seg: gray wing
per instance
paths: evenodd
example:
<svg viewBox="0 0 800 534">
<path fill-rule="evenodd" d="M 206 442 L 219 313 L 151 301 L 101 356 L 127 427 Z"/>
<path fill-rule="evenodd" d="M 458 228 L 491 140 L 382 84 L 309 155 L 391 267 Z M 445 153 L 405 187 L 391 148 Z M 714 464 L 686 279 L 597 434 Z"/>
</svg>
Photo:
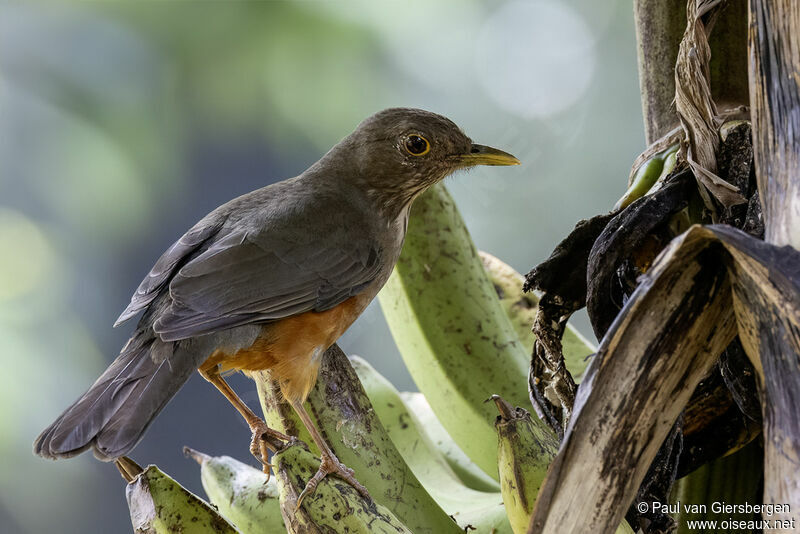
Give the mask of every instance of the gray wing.
<svg viewBox="0 0 800 534">
<path fill-rule="evenodd" d="M 332 308 L 358 293 L 376 279 L 381 269 L 381 252 L 375 242 L 363 236 L 354 238 L 346 221 L 331 221 L 304 230 L 303 224 L 292 225 L 285 223 L 258 230 L 233 230 L 226 234 L 219 231 L 208 248 L 181 267 L 169 282 L 170 305 L 155 319 L 154 329 L 164 341 L 170 341 L 192 337 L 248 323 L 271 321 L 312 310 L 321 311 Z"/>
<path fill-rule="evenodd" d="M 176 271 L 203 247 L 205 243 L 215 236 L 222 226 L 223 219 L 219 218 L 210 219 L 204 218 L 188 231 L 165 251 L 142 281 L 134 293 L 129 304 L 116 320 L 114 328 L 125 322 L 150 305 L 156 297 L 160 294 Z"/>
</svg>

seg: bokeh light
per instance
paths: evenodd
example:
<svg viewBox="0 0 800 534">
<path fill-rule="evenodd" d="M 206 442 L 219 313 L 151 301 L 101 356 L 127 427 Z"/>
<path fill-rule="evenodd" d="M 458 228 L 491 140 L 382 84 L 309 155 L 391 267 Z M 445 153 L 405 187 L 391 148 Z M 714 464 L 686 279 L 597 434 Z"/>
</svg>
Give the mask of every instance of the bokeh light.
<svg viewBox="0 0 800 534">
<path fill-rule="evenodd" d="M 52 270 L 54 261 L 52 248 L 38 227 L 29 219 L 19 212 L 8 208 L 0 207 L 0 250 L 6 251 L 0 264 L 0 303 L 8 303 L 16 299 L 26 297 L 35 288 L 41 284 Z"/>
<path fill-rule="evenodd" d="M 477 38 L 476 55 L 477 68 L 482 85 L 497 104 L 511 112 L 530 118 L 545 117 L 557 114 L 575 103 L 587 91 L 595 68 L 594 37 L 588 25 L 578 12 L 565 3 L 554 0 L 515 0 L 504 4 L 488 19 Z"/>
</svg>

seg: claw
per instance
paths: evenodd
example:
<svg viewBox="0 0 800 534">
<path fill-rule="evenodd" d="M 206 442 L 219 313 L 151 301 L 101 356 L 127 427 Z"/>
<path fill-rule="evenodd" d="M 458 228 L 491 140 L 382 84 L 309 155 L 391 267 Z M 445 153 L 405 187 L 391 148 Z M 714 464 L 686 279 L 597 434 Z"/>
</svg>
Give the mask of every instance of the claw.
<svg viewBox="0 0 800 534">
<path fill-rule="evenodd" d="M 318 470 L 315 474 L 308 482 L 303 490 L 298 497 L 295 509 L 297 511 L 306 497 L 314 493 L 319 483 L 328 475 L 333 475 L 347 482 L 352 486 L 366 499 L 371 501 L 372 499 L 367 490 L 354 476 L 354 471 L 343 464 L 334 455 L 328 455 L 323 453 L 320 466 Z"/>
<path fill-rule="evenodd" d="M 271 476 L 271 465 L 269 461 L 270 452 L 275 452 L 281 449 L 295 438 L 285 435 L 268 427 L 265 422 L 259 419 L 251 425 L 252 437 L 250 447 L 250 452 L 262 465 L 262 470 L 267 476 L 267 483 Z"/>
</svg>

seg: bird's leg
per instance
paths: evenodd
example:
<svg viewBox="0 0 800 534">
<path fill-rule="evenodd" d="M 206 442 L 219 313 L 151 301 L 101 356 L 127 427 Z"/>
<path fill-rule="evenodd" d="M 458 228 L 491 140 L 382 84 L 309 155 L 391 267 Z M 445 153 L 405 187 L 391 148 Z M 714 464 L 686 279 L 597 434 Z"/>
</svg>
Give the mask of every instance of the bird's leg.
<svg viewBox="0 0 800 534">
<path fill-rule="evenodd" d="M 222 393 L 246 421 L 252 432 L 252 439 L 250 449 L 251 453 L 262 462 L 264 472 L 270 476 L 269 451 L 277 451 L 283 447 L 283 442 L 290 442 L 292 438 L 267 426 L 265 422 L 254 413 L 238 396 L 219 373 L 218 367 L 216 365 L 209 369 L 199 368 L 199 373 Z"/>
<path fill-rule="evenodd" d="M 354 477 L 354 471 L 340 462 L 319 432 L 305 409 L 303 403 L 295 400 L 290 400 L 290 403 L 308 430 L 321 453 L 321 464 L 316 474 L 310 479 L 297 499 L 296 508 L 299 508 L 304 498 L 314 492 L 319 483 L 329 474 L 336 476 L 346 481 L 352 486 L 364 497 L 371 500 L 368 490 Z"/>
</svg>

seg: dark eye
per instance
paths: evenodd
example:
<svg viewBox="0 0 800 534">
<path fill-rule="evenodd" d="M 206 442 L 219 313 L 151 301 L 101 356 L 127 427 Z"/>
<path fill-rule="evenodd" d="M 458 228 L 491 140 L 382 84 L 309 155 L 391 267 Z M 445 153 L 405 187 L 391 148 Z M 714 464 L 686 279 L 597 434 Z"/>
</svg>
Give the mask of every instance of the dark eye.
<svg viewBox="0 0 800 534">
<path fill-rule="evenodd" d="M 405 148 L 409 154 L 416 156 L 421 156 L 428 153 L 430 149 L 430 143 L 423 137 L 417 134 L 413 134 L 406 137 L 404 144 Z"/>
</svg>

